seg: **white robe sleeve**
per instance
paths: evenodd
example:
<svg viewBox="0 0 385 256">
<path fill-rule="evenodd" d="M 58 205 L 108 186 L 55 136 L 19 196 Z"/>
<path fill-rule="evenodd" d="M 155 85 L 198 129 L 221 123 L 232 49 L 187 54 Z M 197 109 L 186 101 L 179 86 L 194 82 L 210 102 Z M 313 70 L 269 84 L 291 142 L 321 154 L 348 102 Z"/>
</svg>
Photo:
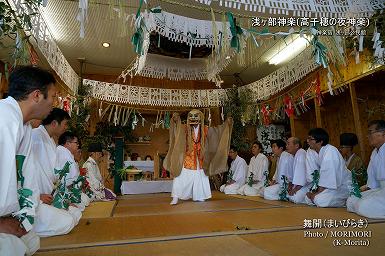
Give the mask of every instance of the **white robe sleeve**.
<svg viewBox="0 0 385 256">
<path fill-rule="evenodd" d="M 3 216 L 19 210 L 17 190 L 16 163 L 16 158 L 15 160 L 16 153 L 18 133 L 18 126 L 6 119 L 3 115 L 0 120 L 0 187 L 0 216 Z"/>
<path fill-rule="evenodd" d="M 301 150 L 298 150 L 294 158 L 293 169 L 293 184 L 303 186 L 306 184 L 306 151 L 303 150 L 303 149 L 299 149 Z"/>
<path fill-rule="evenodd" d="M 242 185 L 245 184 L 246 178 L 247 169 L 247 165 L 246 161 L 238 156 L 240 158 L 233 161 L 237 161 L 235 164 L 234 169 L 236 170 L 233 170 L 234 172 L 232 180 L 233 179 L 238 185 Z"/>
<path fill-rule="evenodd" d="M 320 164 L 320 176 L 318 185 L 329 189 L 337 189 L 338 187 L 338 182 L 337 177 L 339 170 L 338 170 L 340 167 L 338 162 L 339 162 L 338 156 L 332 151 L 326 149 L 326 151 L 320 159 L 321 163 Z"/>
<path fill-rule="evenodd" d="M 311 183 L 313 179 L 312 174 L 315 170 L 319 170 L 319 160 L 318 153 L 315 151 L 309 148 L 306 152 L 306 181 L 309 183 Z"/>
<path fill-rule="evenodd" d="M 254 180 L 259 181 L 257 182 L 264 181 L 265 179 L 265 174 L 264 176 L 265 171 L 268 171 L 268 167 L 269 163 L 268 160 L 266 156 L 262 154 L 258 155 L 255 162 L 255 166 L 256 170 L 255 171 Z"/>
<path fill-rule="evenodd" d="M 290 182 L 292 181 L 293 176 L 292 172 L 293 164 L 293 156 L 285 151 L 281 154 L 277 167 L 277 169 L 276 173 L 278 173 L 278 176 L 276 176 L 276 181 L 280 184 L 284 183 L 283 182 L 283 180 L 281 178 L 283 175 L 287 177 Z"/>
</svg>

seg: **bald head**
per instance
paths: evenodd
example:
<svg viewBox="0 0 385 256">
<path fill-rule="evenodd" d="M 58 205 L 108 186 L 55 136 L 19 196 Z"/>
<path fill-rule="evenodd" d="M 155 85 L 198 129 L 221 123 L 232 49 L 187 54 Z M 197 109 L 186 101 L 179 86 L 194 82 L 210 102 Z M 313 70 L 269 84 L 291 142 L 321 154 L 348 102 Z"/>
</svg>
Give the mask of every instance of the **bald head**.
<svg viewBox="0 0 385 256">
<path fill-rule="evenodd" d="M 301 140 L 299 138 L 295 137 L 290 137 L 287 141 L 286 146 L 287 150 L 290 154 L 295 155 L 295 154 L 301 147 Z"/>
</svg>

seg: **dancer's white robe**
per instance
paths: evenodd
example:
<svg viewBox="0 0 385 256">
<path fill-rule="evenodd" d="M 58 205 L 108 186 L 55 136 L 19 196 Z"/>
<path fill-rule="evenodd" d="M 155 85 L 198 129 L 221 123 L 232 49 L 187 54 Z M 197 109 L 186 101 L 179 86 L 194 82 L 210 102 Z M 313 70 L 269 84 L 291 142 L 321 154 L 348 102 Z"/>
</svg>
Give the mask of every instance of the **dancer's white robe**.
<svg viewBox="0 0 385 256">
<path fill-rule="evenodd" d="M 263 191 L 264 186 L 266 178 L 264 174 L 267 170 L 268 173 L 268 168 L 269 164 L 268 159 L 264 154 L 260 153 L 256 156 L 253 156 L 250 161 L 250 163 L 248 169 L 248 174 L 246 178 L 247 180 L 251 173 L 253 173 L 253 181 L 255 181 L 255 183 L 251 186 L 247 184 L 244 184 L 238 191 L 239 194 L 249 196 L 254 196 L 261 195 L 261 191 Z"/>
<path fill-rule="evenodd" d="M 69 172 L 63 179 L 65 179 L 65 183 L 67 187 L 72 184 L 75 180 L 76 181 L 80 173 L 78 164 L 75 162 L 74 157 L 70 151 L 66 148 L 60 145 L 59 145 L 56 150 L 56 161 L 55 168 L 59 170 L 63 168 L 67 161 L 68 162 L 70 163 Z M 81 193 L 81 202 L 77 204 L 78 208 L 82 211 L 84 210 L 86 206 L 88 206 L 90 202 L 90 198 L 84 193 Z"/>
<path fill-rule="evenodd" d="M 288 197 L 291 202 L 298 203 L 307 203 L 305 202 L 305 198 L 307 191 L 305 190 L 301 190 L 303 187 L 307 185 L 307 181 L 306 179 L 307 175 L 306 164 L 306 152 L 305 150 L 301 148 L 296 153 L 294 157 L 293 166 L 293 179 L 292 181 L 293 187 L 297 185 L 302 186 L 302 188 L 297 191 L 293 196 L 288 196 Z"/>
<path fill-rule="evenodd" d="M 32 146 L 32 151 L 35 157 L 36 171 L 36 179 L 40 194 L 52 194 L 54 187 L 54 185 L 57 181 L 57 177 L 54 173 L 56 158 L 56 145 L 53 139 L 49 135 L 45 128 L 42 125 L 32 131 L 32 137 L 33 141 Z M 71 206 L 69 207 L 68 211 L 62 209 L 58 209 L 51 205 L 47 205 L 41 201 L 37 210 L 37 216 L 34 227 L 34 231 L 41 237 L 45 237 L 66 234 L 70 232 L 79 221 L 81 217 L 81 212 L 78 208 Z"/>
<path fill-rule="evenodd" d="M 34 170 L 33 160 L 30 156 L 31 146 L 31 128 L 28 124 L 24 125 L 22 113 L 17 101 L 11 97 L 0 101 L 0 181 L 0 217 L 9 216 L 20 210 L 18 201 L 16 169 L 16 155 L 21 154 L 25 156 L 22 172 L 24 177 L 29 180 L 24 182 L 24 188 L 29 189 L 34 193 L 35 189 L 29 178 Z M 29 233 L 20 238 L 9 234 L 0 233 L 0 255 L 31 255 L 39 249 L 40 245 L 40 238 L 30 229 L 33 227 L 24 226 Z M 37 203 L 37 196 L 34 194 L 30 197 L 34 204 L 30 211 L 34 214 Z"/>
<path fill-rule="evenodd" d="M 197 170 L 188 169 L 183 167 L 179 176 L 175 177 L 173 180 L 172 191 L 171 196 L 174 198 L 178 198 L 183 200 L 187 200 L 191 198 L 195 201 L 203 201 L 207 199 L 211 198 L 211 191 L 208 177 L 200 166 L 197 158 Z M 195 139 L 197 139 L 199 126 L 194 128 L 194 135 Z"/>
<path fill-rule="evenodd" d="M 314 199 L 314 204 L 306 195 L 305 199 L 307 204 L 311 205 L 315 205 L 318 207 L 343 207 L 346 205 L 346 201 L 350 193 L 349 188 L 351 184 L 351 174 L 346 167 L 345 162 L 342 156 L 339 152 L 337 148 L 329 144 L 327 144 L 321 148 L 319 153 L 320 173 L 319 181 L 318 185 L 327 189 L 316 195 Z"/>
<path fill-rule="evenodd" d="M 272 185 L 265 188 L 263 197 L 267 200 L 279 200 L 279 195 L 281 191 L 283 184 L 282 176 L 288 177 L 287 178 L 289 182 L 291 182 L 293 178 L 293 163 L 294 159 L 292 155 L 289 153 L 285 151 L 283 151 L 277 160 L 277 168 L 273 178 L 277 183 L 277 184 Z"/>
<path fill-rule="evenodd" d="M 236 182 L 229 185 L 224 184 L 220 187 L 220 191 L 225 193 L 226 194 L 237 194 L 238 191 L 240 187 L 244 185 L 246 181 L 247 168 L 248 168 L 246 161 L 242 158 L 237 155 L 236 159 L 234 159 L 231 163 L 230 169 L 233 173 L 232 180 Z"/>
<path fill-rule="evenodd" d="M 378 150 L 374 149 L 371 156 L 367 172 L 368 174 L 367 187 L 370 188 L 369 190 L 362 192 L 362 197 L 358 198 L 353 195 L 348 198 L 347 203 L 347 207 L 348 211 L 357 213 L 368 218 L 385 218 L 385 142 Z"/>
<path fill-rule="evenodd" d="M 108 200 L 106 197 L 105 190 L 108 190 L 104 185 L 103 182 L 103 178 L 101 174 L 98 166 L 95 160 L 91 157 L 90 156 L 84 164 L 83 163 L 83 168 L 87 168 L 87 180 L 93 193 L 91 200 L 93 201 Z M 116 197 L 116 195 L 110 190 L 109 189 L 110 193 Z"/>
</svg>

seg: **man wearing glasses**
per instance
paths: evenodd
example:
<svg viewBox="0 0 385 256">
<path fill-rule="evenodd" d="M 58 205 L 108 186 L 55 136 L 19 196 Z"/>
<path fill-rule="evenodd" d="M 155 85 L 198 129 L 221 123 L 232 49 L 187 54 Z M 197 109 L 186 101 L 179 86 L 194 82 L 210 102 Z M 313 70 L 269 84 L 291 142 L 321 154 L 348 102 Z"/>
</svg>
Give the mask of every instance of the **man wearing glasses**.
<svg viewBox="0 0 385 256">
<path fill-rule="evenodd" d="M 319 170 L 313 170 L 313 184 L 311 190 L 306 195 L 305 200 L 308 205 L 315 205 L 318 207 L 344 207 L 349 194 L 349 184 L 351 184 L 351 174 L 347 169 L 343 158 L 338 149 L 328 143 L 329 141 L 329 135 L 323 128 L 314 128 L 309 131 L 307 141 L 311 149 L 315 150 L 318 154 L 319 158 Z"/>
<path fill-rule="evenodd" d="M 385 218 L 385 120 L 376 120 L 369 123 L 368 134 L 368 138 L 370 146 L 374 147 L 371 156 L 367 172 L 368 176 L 367 184 L 361 187 L 360 190 L 362 191 L 361 198 L 359 198 L 353 195 L 348 198 L 347 203 L 347 210 L 369 218 Z"/>
<path fill-rule="evenodd" d="M 65 166 L 67 162 L 70 164 L 68 174 L 65 175 L 60 182 L 65 182 L 66 186 L 71 186 L 78 178 L 80 174 L 79 167 L 75 160 L 74 156 L 76 155 L 79 148 L 79 141 L 77 136 L 73 133 L 69 131 L 65 131 L 59 138 L 58 142 L 59 146 L 57 147 L 56 154 L 56 165 L 55 169 L 60 170 Z M 81 192 L 81 203 L 75 204 L 82 212 L 85 207 L 89 205 L 91 199 L 85 194 Z"/>
</svg>

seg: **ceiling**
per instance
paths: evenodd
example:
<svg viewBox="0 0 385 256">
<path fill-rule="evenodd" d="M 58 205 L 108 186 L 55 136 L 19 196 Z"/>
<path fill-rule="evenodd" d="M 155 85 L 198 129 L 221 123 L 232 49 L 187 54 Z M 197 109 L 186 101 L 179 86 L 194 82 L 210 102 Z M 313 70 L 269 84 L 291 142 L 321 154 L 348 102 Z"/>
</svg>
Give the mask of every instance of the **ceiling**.
<svg viewBox="0 0 385 256">
<path fill-rule="evenodd" d="M 86 74 L 98 74 L 118 76 L 137 56 L 132 47 L 131 40 L 134 26 L 132 17 L 136 14 L 139 1 L 122 1 L 120 6 L 118 0 L 101 0 L 89 1 L 88 10 L 88 18 L 85 28 L 85 38 L 79 38 L 80 25 L 76 18 L 78 11 L 79 2 L 72 0 L 49 0 L 47 6 L 42 9 L 43 15 L 59 48 L 75 71 L 79 74 L 80 70 L 79 58 L 85 58 L 85 65 L 82 70 Z M 270 65 L 267 61 L 271 56 L 286 45 L 282 38 L 256 38 L 260 45 L 257 49 L 251 39 L 246 50 L 246 64 L 242 66 L 238 64 L 235 57 L 232 62 L 220 75 L 226 86 L 246 84 L 258 80 L 279 68 L 280 66 Z M 167 3 L 172 0 L 165 1 L 159 0 L 146 0 L 150 3 L 141 9 L 159 6 L 167 12 L 199 19 L 211 20 L 211 13 L 207 11 L 182 5 L 190 4 L 196 7 L 208 9 L 208 7 L 192 0 L 177 1 L 173 4 Z M 252 17 L 257 14 L 241 10 L 230 9 L 232 13 Z M 131 15 L 128 20 L 118 17 L 121 9 L 127 14 Z M 214 10 L 229 10 L 215 3 L 211 4 Z M 103 42 L 110 42 L 110 47 L 105 49 L 102 45 Z M 243 24 L 250 22 L 251 18 L 241 18 Z M 112 9 L 109 2 L 116 3 Z M 215 19 L 220 20 L 222 16 L 218 15 Z M 287 32 L 289 28 L 285 27 L 283 31 Z"/>
</svg>

